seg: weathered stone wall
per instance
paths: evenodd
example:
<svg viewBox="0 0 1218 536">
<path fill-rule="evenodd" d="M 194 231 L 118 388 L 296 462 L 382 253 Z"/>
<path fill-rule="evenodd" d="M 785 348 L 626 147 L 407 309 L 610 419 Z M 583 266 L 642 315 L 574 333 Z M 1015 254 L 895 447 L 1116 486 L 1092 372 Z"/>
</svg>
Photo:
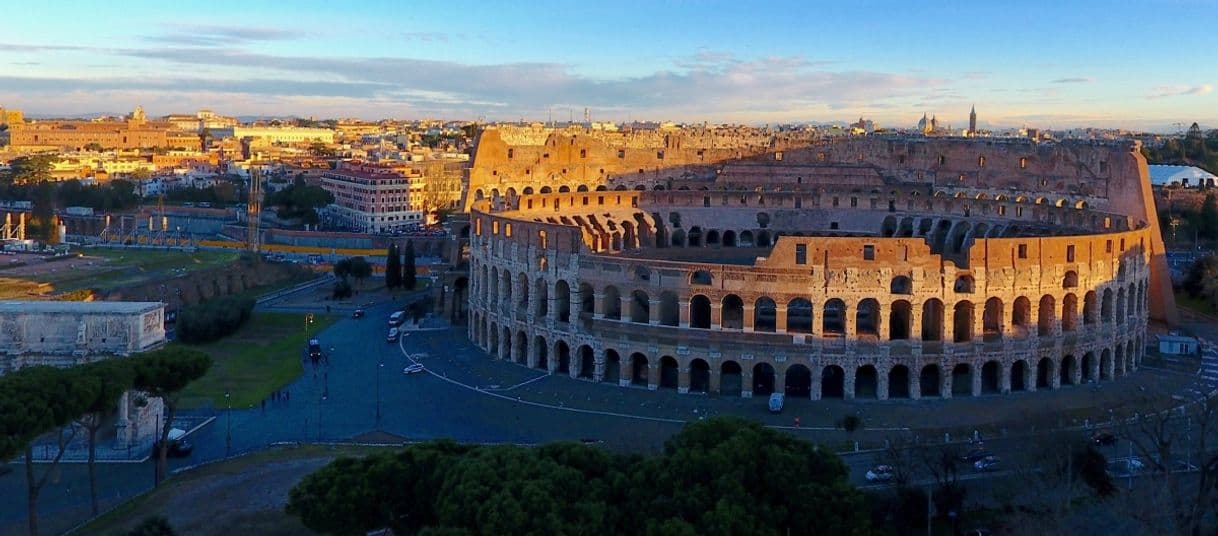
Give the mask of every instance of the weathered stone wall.
<svg viewBox="0 0 1218 536">
<path fill-rule="evenodd" d="M 165 310 L 176 311 L 182 307 L 196 304 L 211 298 L 238 293 L 251 288 L 278 283 L 291 277 L 300 267 L 293 265 L 270 263 L 255 259 L 241 258 L 226 266 L 196 271 L 161 281 L 117 289 L 105 294 L 102 299 L 109 301 L 164 301 L 167 305 Z"/>
</svg>

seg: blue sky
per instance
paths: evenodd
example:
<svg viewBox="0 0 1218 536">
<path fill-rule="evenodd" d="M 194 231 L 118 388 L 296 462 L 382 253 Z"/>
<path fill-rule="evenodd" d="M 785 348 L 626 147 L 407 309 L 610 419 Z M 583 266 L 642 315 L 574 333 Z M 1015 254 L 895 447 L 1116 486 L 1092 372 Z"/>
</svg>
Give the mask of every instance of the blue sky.
<svg viewBox="0 0 1218 536">
<path fill-rule="evenodd" d="M 152 115 L 208 108 L 231 115 L 276 114 L 325 117 L 408 118 L 566 119 L 589 108 L 594 120 L 642 119 L 761 123 L 874 119 L 882 125 L 910 126 L 925 112 L 964 127 L 970 105 L 976 104 L 982 125 L 1060 127 L 1092 125 L 1164 130 L 1195 121 L 1218 129 L 1218 3 L 1188 0 L 1137 2 L 939 2 L 935 1 L 743 2 L 734 1 L 496 2 L 364 1 L 356 2 L 159 1 L 127 0 L 123 2 L 79 1 L 21 2 L 7 6 L 0 41 L 0 106 L 21 108 L 34 115 L 125 111 L 141 103 Z"/>
</svg>

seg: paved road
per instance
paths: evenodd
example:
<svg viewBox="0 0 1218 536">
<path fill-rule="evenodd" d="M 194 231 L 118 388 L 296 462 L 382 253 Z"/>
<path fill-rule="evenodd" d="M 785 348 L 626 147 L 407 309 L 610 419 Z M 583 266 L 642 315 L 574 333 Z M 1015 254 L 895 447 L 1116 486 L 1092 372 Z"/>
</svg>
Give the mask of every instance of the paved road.
<svg viewBox="0 0 1218 536">
<path fill-rule="evenodd" d="M 795 432 L 810 439 L 834 442 L 835 449 L 844 446 L 839 433 L 815 429 L 858 407 L 835 401 L 791 400 L 785 415 L 769 416 L 764 399 L 722 399 L 677 394 L 669 389 L 655 392 L 580 381 L 489 359 L 466 340 L 463 328 L 409 333 L 397 344 L 385 342 L 386 318 L 396 308 L 391 301 L 365 307 L 365 319 L 343 318 L 318 336 L 325 348 L 335 347 L 327 366 L 313 371 L 307 364 L 305 374 L 287 387 L 291 401 L 219 413 L 216 420 L 190 437 L 196 447 L 191 459 L 172 461 L 173 467 L 204 462 L 286 441 L 353 440 L 376 430 L 411 441 L 445 437 L 467 442 L 535 443 L 556 440 L 593 439 L 620 450 L 654 451 L 686 421 L 714 414 L 739 414 L 773 425 L 792 425 L 792 415 L 802 415 L 804 427 Z M 42 493 L 41 510 L 47 532 L 59 532 L 88 517 L 88 494 L 84 465 L 65 465 Z M 105 465 L 101 470 L 101 494 L 110 504 L 150 487 L 152 476 L 151 463 Z M 953 407 L 974 408 L 979 401 L 926 401 L 888 402 L 864 407 L 939 419 Z M 0 501 L 0 535 L 22 530 L 25 521 L 25 500 Z M 0 497 L 25 498 L 21 469 L 0 477 Z M 878 461 L 875 453 L 847 456 L 854 482 L 863 483 L 862 475 Z M 419 359 L 433 374 L 402 374 L 402 370 L 416 353 L 428 355 Z M 1018 451 L 1019 439 L 988 443 L 999 456 Z M 1019 396 L 990 397 L 980 404 L 1018 404 Z M 1044 402 L 1051 396 L 1081 396 L 1064 391 L 1026 394 Z M 876 420 L 868 420 L 869 434 L 901 433 L 874 430 Z"/>
</svg>

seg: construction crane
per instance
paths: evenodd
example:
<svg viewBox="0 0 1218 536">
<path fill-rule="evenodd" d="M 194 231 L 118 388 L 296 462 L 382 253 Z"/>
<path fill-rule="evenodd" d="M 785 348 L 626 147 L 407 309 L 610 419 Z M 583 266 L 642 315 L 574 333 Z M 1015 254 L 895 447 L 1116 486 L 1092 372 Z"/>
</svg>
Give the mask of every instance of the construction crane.
<svg viewBox="0 0 1218 536">
<path fill-rule="evenodd" d="M 262 197 L 260 176 L 256 167 L 251 166 L 251 175 L 247 206 L 247 232 L 246 249 L 257 254 L 260 250 L 260 241 L 261 237 L 260 232 Z"/>
</svg>

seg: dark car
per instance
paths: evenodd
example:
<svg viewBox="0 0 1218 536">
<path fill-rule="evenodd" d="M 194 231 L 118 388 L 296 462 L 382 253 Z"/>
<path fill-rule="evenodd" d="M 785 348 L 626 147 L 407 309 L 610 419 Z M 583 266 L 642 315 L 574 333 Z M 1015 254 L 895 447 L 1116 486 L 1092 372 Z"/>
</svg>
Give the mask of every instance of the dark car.
<svg viewBox="0 0 1218 536">
<path fill-rule="evenodd" d="M 352 314 L 352 318 L 355 319 L 363 318 L 365 313 L 363 309 L 356 309 Z"/>
<path fill-rule="evenodd" d="M 180 439 L 175 440 L 171 439 L 168 443 L 167 457 L 182 458 L 190 456 L 193 450 L 193 445 L 187 441 Z M 160 444 L 158 440 L 154 445 L 153 450 L 153 456 L 158 455 Z"/>
<path fill-rule="evenodd" d="M 1097 431 L 1090 437 L 1093 443 L 1098 446 L 1107 446 L 1114 445 L 1117 440 L 1116 436 L 1110 431 Z"/>
<path fill-rule="evenodd" d="M 959 461 L 972 464 L 984 459 L 993 455 L 992 452 L 982 448 L 980 449 L 975 449 L 971 450 L 966 454 L 960 457 Z"/>
</svg>

